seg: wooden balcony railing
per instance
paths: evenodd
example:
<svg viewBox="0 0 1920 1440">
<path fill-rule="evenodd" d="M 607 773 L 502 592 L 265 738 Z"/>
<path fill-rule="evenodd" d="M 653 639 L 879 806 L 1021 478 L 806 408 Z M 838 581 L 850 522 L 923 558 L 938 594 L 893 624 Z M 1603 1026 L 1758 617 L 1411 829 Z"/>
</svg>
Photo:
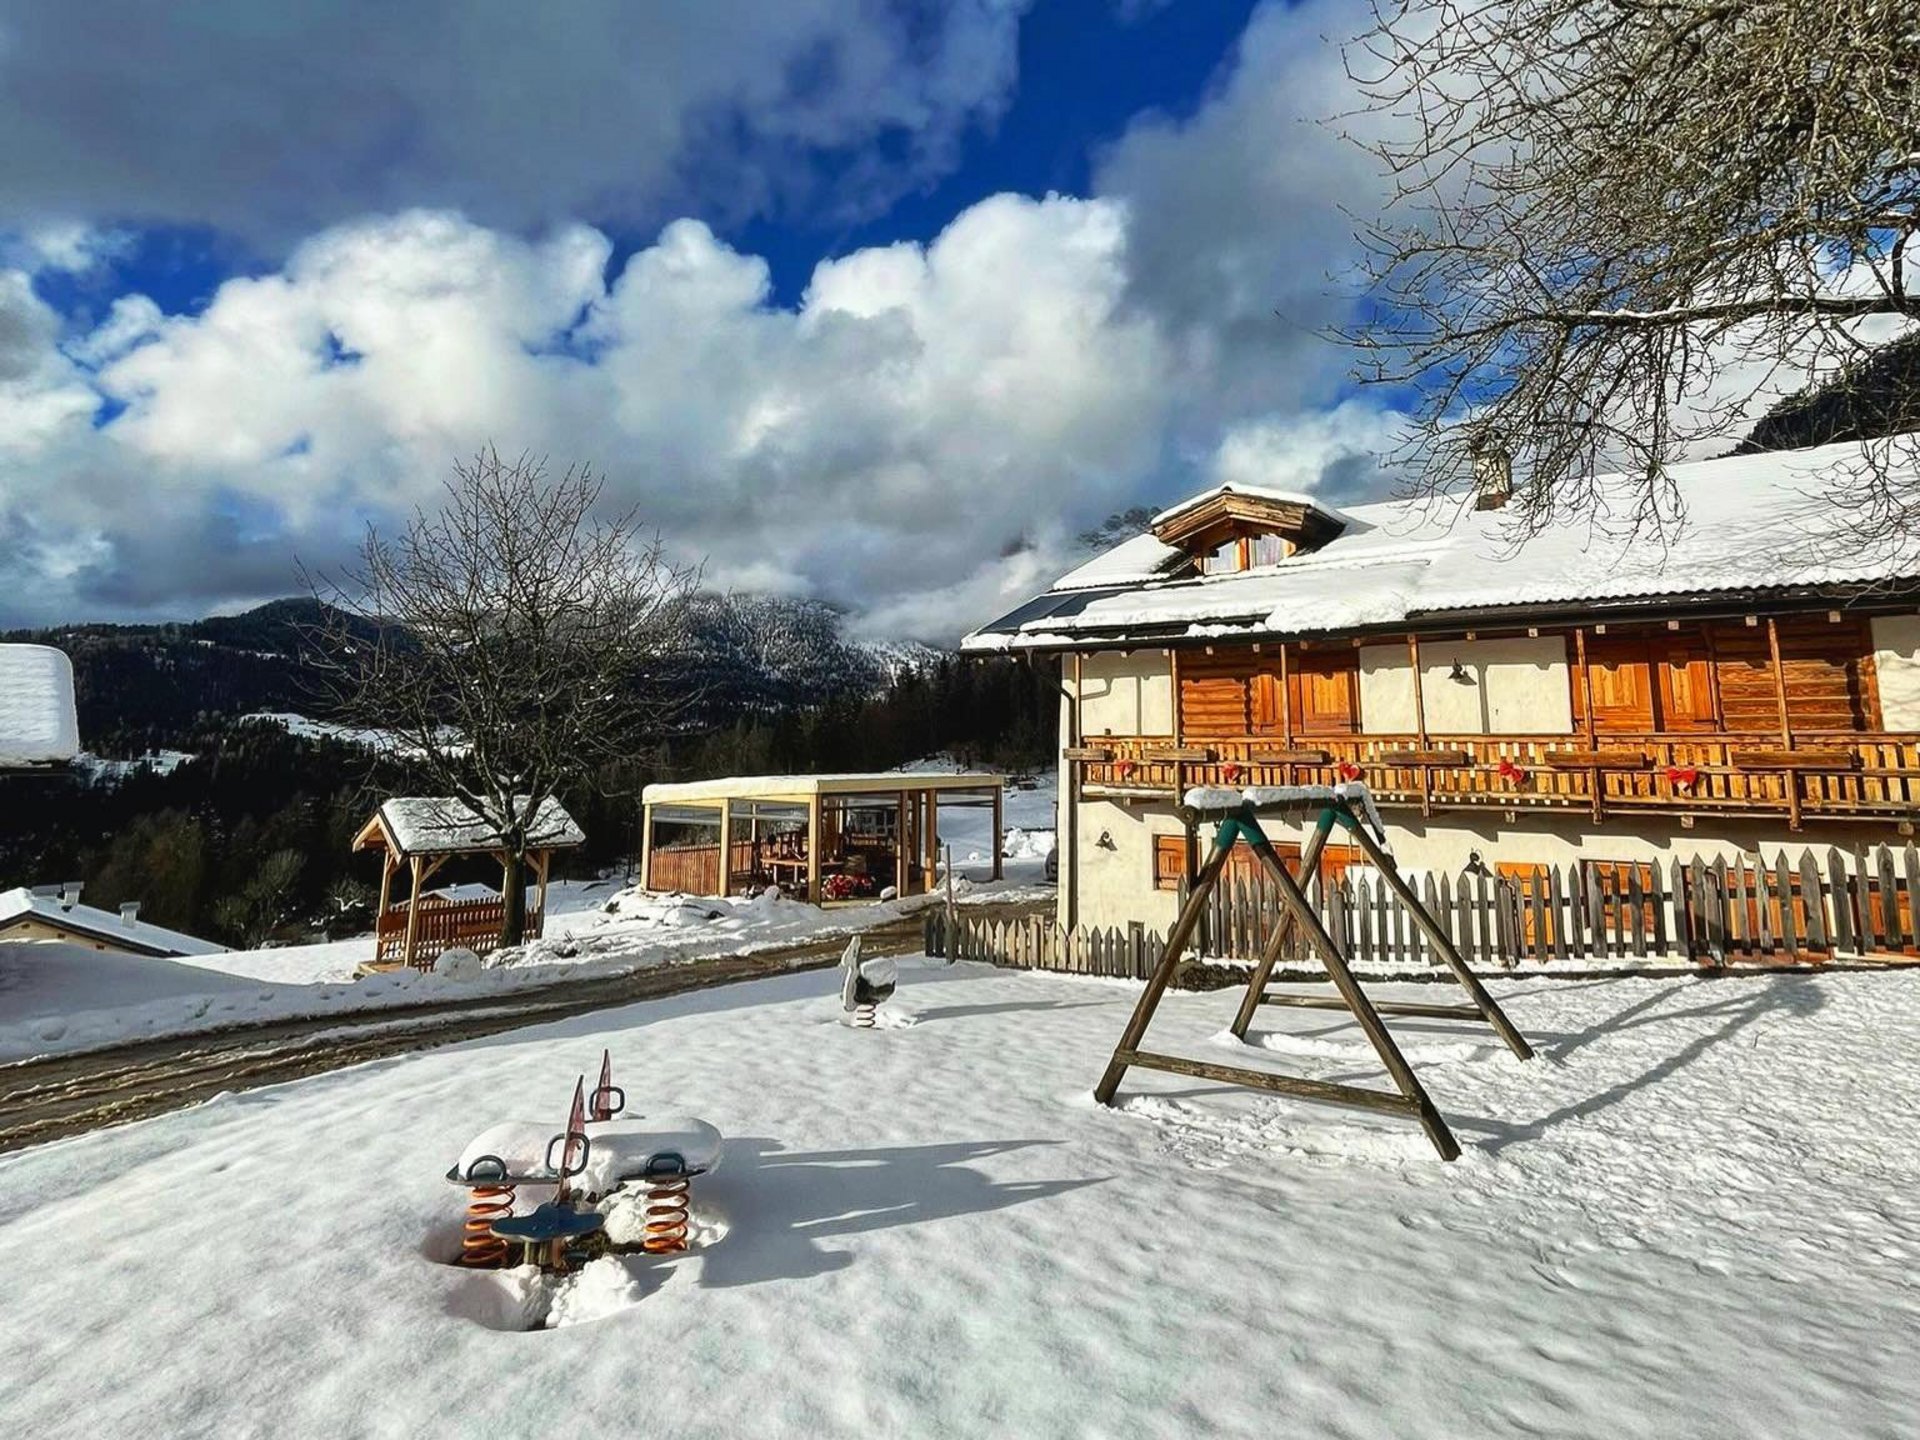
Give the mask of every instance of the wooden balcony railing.
<svg viewBox="0 0 1920 1440">
<path fill-rule="evenodd" d="M 1920 733 L 1796 732 L 1791 749 L 1765 735 L 1608 734 L 1591 744 L 1580 735 L 1379 735 L 1296 738 L 1288 745 L 1271 736 L 1177 742 L 1167 737 L 1100 736 L 1066 753 L 1088 794 L 1174 797 L 1192 785 L 1330 784 L 1343 779 L 1363 779 L 1384 806 L 1416 806 L 1429 814 L 1441 809 L 1587 811 L 1595 818 L 1618 812 L 1785 816 L 1796 830 L 1805 815 L 1828 819 L 1911 819 L 1920 816 Z"/>
<path fill-rule="evenodd" d="M 453 902 L 429 900 L 421 904 L 412 960 L 414 967 L 429 968 L 442 952 L 458 946 L 483 955 L 496 948 L 504 920 L 504 901 L 483 899 Z M 396 962 L 405 959 L 407 911 L 404 906 L 382 913 L 376 921 L 376 963 Z M 529 904 L 525 932 L 530 939 L 542 934 L 543 914 L 539 907 Z"/>
</svg>

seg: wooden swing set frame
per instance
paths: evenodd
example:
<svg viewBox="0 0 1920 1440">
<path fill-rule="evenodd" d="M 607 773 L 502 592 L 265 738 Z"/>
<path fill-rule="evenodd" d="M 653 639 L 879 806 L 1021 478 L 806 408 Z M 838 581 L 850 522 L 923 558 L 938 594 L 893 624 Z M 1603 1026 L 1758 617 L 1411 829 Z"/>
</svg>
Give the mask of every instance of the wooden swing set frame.
<svg viewBox="0 0 1920 1440">
<path fill-rule="evenodd" d="M 1378 830 L 1377 813 L 1363 785 L 1351 784 L 1332 787 L 1283 787 L 1242 791 L 1190 790 L 1180 811 L 1191 833 L 1208 821 L 1218 821 L 1212 845 L 1094 1096 L 1110 1106 L 1127 1069 L 1134 1066 L 1280 1093 L 1303 1099 L 1415 1116 L 1443 1161 L 1458 1158 L 1460 1147 L 1380 1017 L 1386 1015 L 1487 1024 L 1520 1060 L 1531 1059 L 1533 1050 L 1471 970 L 1399 871 Z M 1261 1003 L 1349 1011 L 1369 1039 L 1398 1093 L 1144 1051 L 1140 1045 L 1236 843 L 1244 840 L 1277 889 L 1284 912 L 1254 968 L 1231 1029 L 1243 1041 Z M 1410 914 L 1469 997 L 1467 1004 L 1372 1001 L 1363 991 L 1339 949 L 1308 902 L 1300 881 L 1279 857 L 1260 825 L 1259 814 L 1300 815 L 1317 806 L 1319 814 L 1298 861 L 1300 878 L 1313 875 L 1335 824 L 1348 832 Z M 1266 994 L 1271 973 L 1296 928 L 1325 965 L 1338 996 Z"/>
</svg>

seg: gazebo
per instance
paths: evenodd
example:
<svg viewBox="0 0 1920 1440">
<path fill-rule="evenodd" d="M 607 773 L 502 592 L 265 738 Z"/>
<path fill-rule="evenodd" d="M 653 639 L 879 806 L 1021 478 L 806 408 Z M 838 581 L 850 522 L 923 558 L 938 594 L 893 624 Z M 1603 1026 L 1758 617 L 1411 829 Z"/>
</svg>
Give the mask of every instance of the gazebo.
<svg viewBox="0 0 1920 1440">
<path fill-rule="evenodd" d="M 939 810 L 943 804 L 992 808 L 993 878 L 1001 878 L 1000 844 L 1004 781 L 997 774 L 876 773 L 740 777 L 648 785 L 643 792 L 641 877 L 645 888 L 717 896 L 736 894 L 750 886 L 773 884 L 812 903 L 876 898 L 887 887 L 902 896 L 932 890 L 939 862 Z"/>
<path fill-rule="evenodd" d="M 385 801 L 354 838 L 353 850 L 380 848 L 384 853 L 373 968 L 427 967 L 448 948 L 463 947 L 482 954 L 496 946 L 504 921 L 505 895 L 474 898 L 426 893 L 424 886 L 449 861 L 464 856 L 490 856 L 506 867 L 499 830 L 464 801 L 450 797 L 400 797 Z M 584 832 L 555 798 L 541 803 L 529 835 L 528 857 L 537 891 L 525 918 L 528 939 L 541 935 L 552 852 L 584 844 Z M 405 901 L 393 898 L 393 876 L 405 866 L 411 881 Z"/>
</svg>

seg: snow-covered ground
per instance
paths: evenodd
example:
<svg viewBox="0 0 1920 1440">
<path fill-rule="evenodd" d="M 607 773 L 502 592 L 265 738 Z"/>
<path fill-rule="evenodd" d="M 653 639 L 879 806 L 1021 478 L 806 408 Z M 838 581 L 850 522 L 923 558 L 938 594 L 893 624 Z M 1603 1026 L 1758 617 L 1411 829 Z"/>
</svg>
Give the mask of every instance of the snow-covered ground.
<svg viewBox="0 0 1920 1440">
<path fill-rule="evenodd" d="M 1920 1060 L 1911 1044 L 1920 973 L 1853 973 L 1702 980 L 1498 981 L 1495 989 L 1543 1054 L 1523 1065 L 1474 1029 L 1407 1021 L 1395 1027 L 1467 1153 L 1444 1166 L 1409 1122 L 1135 1071 L 1115 1112 L 1088 1098 L 1138 990 L 1126 982 L 907 964 L 891 1027 L 863 1033 L 840 1024 L 835 975 L 799 974 L 670 999 L 330 1074 L 0 1158 L 0 1413 L 19 1434 L 419 1435 L 1131 1435 L 1899 1437 L 1913 1433 L 1920 1379 L 1909 1352 L 1920 1312 Z M 559 1284 L 448 1266 L 462 1195 L 440 1177 L 478 1130 L 501 1118 L 560 1122 L 577 1074 L 591 1074 L 605 1045 L 635 1109 L 694 1113 L 729 1137 L 724 1164 L 694 1188 L 699 1250 L 679 1258 L 606 1258 Z M 1359 1033 L 1330 1013 L 1277 1012 L 1259 1049 L 1291 1073 L 1381 1083 Z M 1231 993 L 1169 996 L 1150 1035 L 1155 1047 L 1224 1058 Z M 564 1328 L 516 1333 L 543 1310 Z"/>
</svg>

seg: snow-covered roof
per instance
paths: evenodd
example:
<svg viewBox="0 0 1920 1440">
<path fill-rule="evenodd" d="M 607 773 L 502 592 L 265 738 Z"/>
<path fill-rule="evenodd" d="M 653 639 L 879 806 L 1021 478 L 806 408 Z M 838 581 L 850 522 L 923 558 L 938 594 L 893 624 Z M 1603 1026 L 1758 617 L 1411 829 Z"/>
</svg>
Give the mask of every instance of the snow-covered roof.
<svg viewBox="0 0 1920 1440">
<path fill-rule="evenodd" d="M 451 797 L 397 797 L 384 802 L 374 818 L 400 855 L 482 852 L 498 848 L 501 831 L 465 801 Z M 556 798 L 549 797 L 540 804 L 529 832 L 529 847 L 535 849 L 567 848 L 585 843 L 585 834 Z M 371 842 L 372 824 L 356 840 L 356 849 Z"/>
<path fill-rule="evenodd" d="M 65 653 L 50 647 L 26 644 L 0 644 L 0 769 L 51 765 L 71 761 L 80 751 L 72 665 Z"/>
<path fill-rule="evenodd" d="M 122 949 L 159 956 L 224 954 L 225 947 L 203 939 L 81 903 L 66 904 L 57 892 L 20 887 L 0 894 L 0 931 L 30 919 Z"/>
<path fill-rule="evenodd" d="M 809 799 L 817 795 L 892 794 L 904 791 L 1001 789 L 1005 782 L 1002 775 L 975 772 L 943 773 L 890 771 L 882 772 L 725 777 L 702 781 L 653 783 L 643 788 L 644 803 L 692 803 L 738 798 L 786 800 Z"/>
<path fill-rule="evenodd" d="M 1864 471 L 1868 461 L 1862 445 L 1850 443 L 1676 465 L 1668 473 L 1685 509 L 1682 521 L 1663 535 L 1631 536 L 1600 521 L 1570 523 L 1524 537 L 1505 511 L 1400 501 L 1348 508 L 1344 530 L 1319 548 L 1263 568 L 1230 574 L 1168 578 L 1152 572 L 1173 562 L 1131 539 L 1069 574 L 1045 593 L 964 639 L 967 651 L 1062 648 L 1138 636 L 1164 639 L 1242 634 L 1285 636 L 1346 631 L 1518 607 L 1585 609 L 1658 599 L 1920 580 L 1920 537 L 1868 536 L 1863 520 L 1841 500 L 1835 477 Z M 1600 477 L 1595 490 L 1624 504 L 1631 483 L 1623 477 Z M 1891 463 L 1912 471 L 1912 456 L 1901 453 Z"/>
<path fill-rule="evenodd" d="M 1189 497 L 1155 515 L 1150 523 L 1157 527 L 1220 496 L 1232 495 L 1296 506 L 1319 511 L 1334 520 L 1343 522 L 1349 518 L 1345 513 L 1328 505 L 1324 500 L 1304 492 L 1233 482 L 1219 484 Z"/>
</svg>

